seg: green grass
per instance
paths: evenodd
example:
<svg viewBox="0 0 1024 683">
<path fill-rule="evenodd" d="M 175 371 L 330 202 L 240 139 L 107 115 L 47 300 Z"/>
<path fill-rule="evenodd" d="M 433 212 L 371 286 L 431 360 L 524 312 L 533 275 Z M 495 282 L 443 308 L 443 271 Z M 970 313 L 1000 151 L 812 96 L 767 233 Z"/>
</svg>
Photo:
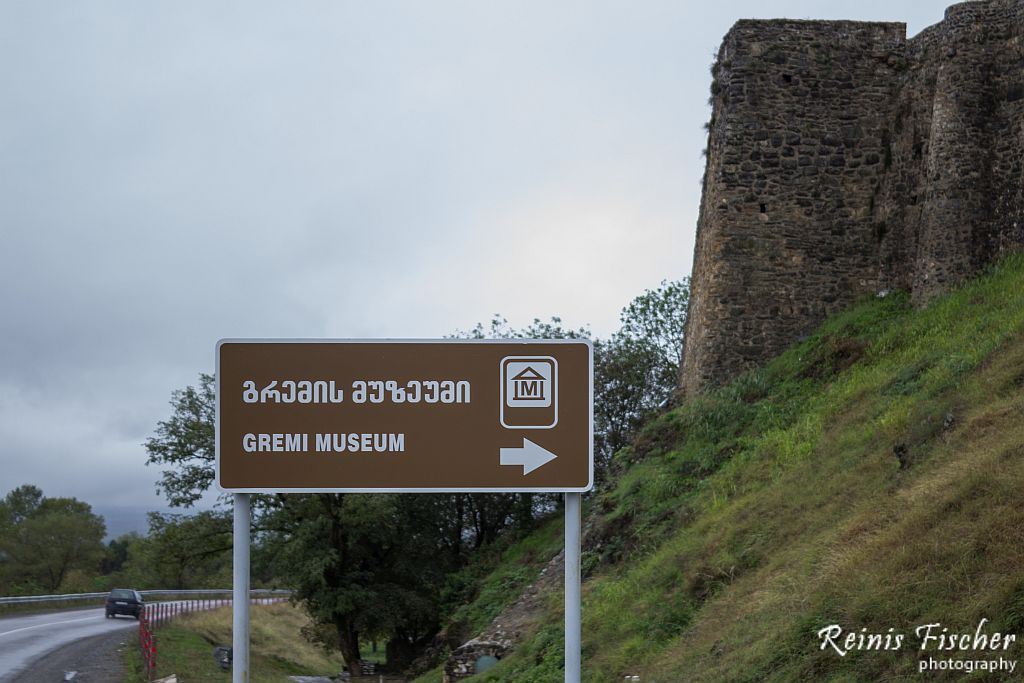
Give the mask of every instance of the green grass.
<svg viewBox="0 0 1024 683">
<path fill-rule="evenodd" d="M 540 523 L 534 531 L 521 538 L 503 538 L 493 545 L 476 552 L 471 563 L 462 571 L 452 577 L 447 592 L 453 610 L 443 634 L 452 647 L 457 647 L 486 628 L 501 612 L 504 607 L 518 598 L 526 586 L 537 581 L 538 574 L 563 546 L 562 516 L 556 515 Z M 441 683 L 443 671 L 442 665 L 415 679 L 412 683 Z"/>
<path fill-rule="evenodd" d="M 454 606 L 445 632 L 452 647 L 456 647 L 488 626 L 504 607 L 519 597 L 527 585 L 535 581 L 541 569 L 556 555 L 563 545 L 563 521 L 559 514 L 544 521 L 530 534 L 516 538 L 504 537 L 491 546 L 477 552 L 471 564 L 464 570 L 450 579 L 448 602 Z M 415 679 L 412 683 L 441 683 L 443 676 L 443 665 Z"/>
<path fill-rule="evenodd" d="M 429 672 L 422 675 L 412 680 L 412 683 L 443 683 L 443 665 L 437 667 Z"/>
<path fill-rule="evenodd" d="M 462 597 L 466 600 L 455 609 L 450 621 L 466 634 L 474 635 L 487 626 L 501 611 L 504 606 L 518 597 L 526 586 L 536 580 L 539 571 L 563 546 L 563 521 L 559 515 L 542 523 L 533 533 L 517 539 L 505 539 L 494 546 L 483 551 L 466 570 L 453 579 L 455 598 Z"/>
<path fill-rule="evenodd" d="M 989 619 L 993 630 L 1024 632 L 1024 326 L 1024 257 L 1015 255 L 975 282 L 917 311 L 903 294 L 873 299 L 827 321 L 811 336 L 762 369 L 650 422 L 632 447 L 616 455 L 617 485 L 589 502 L 594 528 L 584 559 L 584 679 L 596 683 L 620 681 L 629 673 L 647 681 L 871 681 L 916 677 L 917 640 L 895 652 L 854 652 L 845 657 L 819 649 L 816 631 L 830 624 L 884 633 L 889 627 L 912 634 L 913 626 L 939 620 L 951 630 L 972 631 L 982 617 Z M 531 682 L 561 681 L 561 616 L 556 600 L 535 633 L 495 669 L 472 680 Z M 463 609 L 494 612 L 513 590 Z M 503 562 L 483 583 L 490 585 L 516 568 Z M 927 680 L 952 680 L 962 675 L 931 674 Z"/>
</svg>

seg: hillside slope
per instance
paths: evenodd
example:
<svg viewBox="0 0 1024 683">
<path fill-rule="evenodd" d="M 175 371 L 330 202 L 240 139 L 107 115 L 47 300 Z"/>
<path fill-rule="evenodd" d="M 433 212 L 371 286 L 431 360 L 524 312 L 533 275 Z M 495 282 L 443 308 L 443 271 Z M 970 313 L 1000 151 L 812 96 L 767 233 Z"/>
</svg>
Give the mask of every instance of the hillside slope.
<svg viewBox="0 0 1024 683">
<path fill-rule="evenodd" d="M 638 675 L 641 681 L 876 681 L 915 678 L 921 660 L 1018 660 L 1024 642 L 995 653 L 922 650 L 914 627 L 939 622 L 951 632 L 972 634 L 984 618 L 983 631 L 1024 634 L 1024 258 L 1016 255 L 976 281 L 918 311 L 900 293 L 869 301 L 826 322 L 816 333 L 761 370 L 650 422 L 631 449 L 618 453 L 616 486 L 591 499 L 584 562 L 584 680 L 597 683 Z M 551 596 L 535 632 L 494 669 L 469 680 L 534 682 L 562 680 L 561 596 Z M 842 656 L 822 644 L 817 632 L 831 625 L 857 633 L 906 634 L 900 649 L 853 650 Z M 981 674 L 985 680 L 1023 680 L 1020 663 L 1014 672 Z M 929 672 L 925 680 L 955 680 L 963 671 Z"/>
</svg>

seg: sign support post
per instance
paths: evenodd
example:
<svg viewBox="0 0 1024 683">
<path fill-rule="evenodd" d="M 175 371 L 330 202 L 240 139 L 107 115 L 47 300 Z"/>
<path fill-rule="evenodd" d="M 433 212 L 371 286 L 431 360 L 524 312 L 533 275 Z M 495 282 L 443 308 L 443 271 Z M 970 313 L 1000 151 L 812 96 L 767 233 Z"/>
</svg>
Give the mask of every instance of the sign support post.
<svg viewBox="0 0 1024 683">
<path fill-rule="evenodd" d="M 232 683 L 249 683 L 249 649 L 250 617 L 249 592 L 250 580 L 250 546 L 251 526 L 250 493 L 235 493 L 233 509 L 233 601 L 232 658 Z"/>
<path fill-rule="evenodd" d="M 564 531 L 565 543 L 565 666 L 564 677 L 565 683 L 580 683 L 581 677 L 581 500 L 581 493 L 568 491 L 565 495 L 565 527 Z"/>
</svg>

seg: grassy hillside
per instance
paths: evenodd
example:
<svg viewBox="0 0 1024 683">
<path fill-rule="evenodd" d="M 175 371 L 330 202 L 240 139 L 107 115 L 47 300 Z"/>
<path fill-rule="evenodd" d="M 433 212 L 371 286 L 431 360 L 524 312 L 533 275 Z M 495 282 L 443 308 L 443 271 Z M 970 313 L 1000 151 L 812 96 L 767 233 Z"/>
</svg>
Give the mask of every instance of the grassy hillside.
<svg viewBox="0 0 1024 683">
<path fill-rule="evenodd" d="M 932 622 L 972 635 L 981 618 L 989 619 L 986 630 L 1024 634 L 1024 258 L 1013 257 L 979 280 L 917 312 L 900 293 L 869 301 L 826 322 L 816 333 L 764 368 L 650 423 L 633 447 L 617 455 L 617 485 L 589 502 L 594 525 L 584 557 L 584 680 L 610 683 L 632 673 L 644 681 L 869 681 L 914 679 L 922 657 L 992 659 L 999 654 L 921 651 L 913 628 Z M 536 633 L 495 669 L 473 680 L 526 682 L 561 681 L 562 645 L 559 596 L 555 596 Z M 820 647 L 817 631 L 832 624 L 854 631 L 907 633 L 905 645 L 897 651 L 853 651 L 844 656 Z M 1024 680 L 1019 663 L 1015 675 L 973 675 L 972 680 Z M 959 680 L 959 673 L 930 673 L 925 680 Z M 1019 642 L 1001 655 L 1015 661 L 1024 651 Z"/>
</svg>

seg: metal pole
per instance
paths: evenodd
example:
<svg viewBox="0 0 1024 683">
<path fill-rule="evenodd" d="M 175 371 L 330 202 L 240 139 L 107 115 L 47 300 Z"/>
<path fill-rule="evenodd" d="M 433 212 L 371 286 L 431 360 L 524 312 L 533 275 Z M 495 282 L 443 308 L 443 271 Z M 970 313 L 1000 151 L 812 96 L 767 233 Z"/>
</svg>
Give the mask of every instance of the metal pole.
<svg viewBox="0 0 1024 683">
<path fill-rule="evenodd" d="M 565 493 L 565 500 L 565 677 L 565 683 L 580 683 L 581 677 L 581 493 Z"/>
<path fill-rule="evenodd" d="M 249 609 L 250 558 L 250 530 L 251 524 L 250 495 L 242 493 L 234 495 L 233 540 L 233 580 L 232 683 L 249 683 L 249 650 L 250 618 Z"/>
</svg>

